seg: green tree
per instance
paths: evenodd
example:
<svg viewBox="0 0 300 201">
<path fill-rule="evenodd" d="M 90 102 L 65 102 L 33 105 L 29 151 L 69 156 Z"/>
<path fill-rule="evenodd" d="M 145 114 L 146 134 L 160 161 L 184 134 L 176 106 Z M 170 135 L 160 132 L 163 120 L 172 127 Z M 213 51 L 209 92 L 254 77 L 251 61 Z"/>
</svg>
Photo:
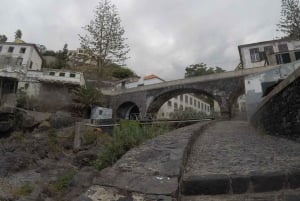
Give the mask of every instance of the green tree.
<svg viewBox="0 0 300 201">
<path fill-rule="evenodd" d="M 282 0 L 281 11 L 281 16 L 279 24 L 277 24 L 278 30 L 285 34 L 285 38 L 286 37 L 293 39 L 300 39 L 300 13 L 299 0 Z"/>
<path fill-rule="evenodd" d="M 122 67 L 120 67 L 116 68 L 112 73 L 112 76 L 116 78 L 123 79 L 135 76 L 135 74 L 131 69 Z"/>
<path fill-rule="evenodd" d="M 6 42 L 7 40 L 7 39 L 6 35 L 0 35 L 0 42 Z"/>
<path fill-rule="evenodd" d="M 216 68 L 210 67 L 203 63 L 199 63 L 201 64 L 193 64 L 185 68 L 185 77 L 193 77 L 197 76 L 206 75 L 210 74 L 217 73 L 225 72 L 225 70 L 219 67 L 214 67 Z"/>
<path fill-rule="evenodd" d="M 64 46 L 62 50 L 58 52 L 57 57 L 57 61 L 56 68 L 64 68 L 68 67 L 68 63 L 67 65 L 68 59 L 68 44 L 64 44 Z"/>
<path fill-rule="evenodd" d="M 101 105 L 103 101 L 103 97 L 102 92 L 91 86 L 83 86 L 78 88 L 73 91 L 73 99 L 76 103 L 80 104 L 82 109 L 85 110 L 85 115 L 87 115 L 89 114 L 91 109 L 93 106 L 94 105 Z"/>
<path fill-rule="evenodd" d="M 128 57 L 126 56 L 129 51 L 129 46 L 125 42 L 126 38 L 124 36 L 125 31 L 121 24 L 121 20 L 117 12 L 115 5 L 112 4 L 110 0 L 101 0 L 95 10 L 95 19 L 90 21 L 90 24 L 82 28 L 88 33 L 84 36 L 79 35 L 82 48 L 85 49 L 88 54 L 96 59 L 98 70 L 101 77 L 103 73 L 103 68 L 107 67 L 111 63 L 123 64 L 123 63 Z"/>
<path fill-rule="evenodd" d="M 15 37 L 16 41 L 17 39 L 21 39 L 22 37 L 22 32 L 19 28 L 15 33 Z"/>
</svg>

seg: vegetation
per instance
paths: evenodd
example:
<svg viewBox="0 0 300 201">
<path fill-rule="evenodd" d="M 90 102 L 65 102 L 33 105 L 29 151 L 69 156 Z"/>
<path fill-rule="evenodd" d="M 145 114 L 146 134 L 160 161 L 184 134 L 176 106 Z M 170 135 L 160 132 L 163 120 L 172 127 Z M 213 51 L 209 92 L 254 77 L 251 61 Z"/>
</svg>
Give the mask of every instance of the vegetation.
<svg viewBox="0 0 300 201">
<path fill-rule="evenodd" d="M 6 42 L 7 40 L 7 36 L 5 35 L 0 35 L 0 42 Z"/>
<path fill-rule="evenodd" d="M 74 176 L 76 172 L 73 170 L 71 170 L 69 171 L 57 178 L 57 180 L 53 183 L 51 187 L 54 191 L 59 192 L 63 192 L 71 183 Z"/>
<path fill-rule="evenodd" d="M 13 190 L 12 195 L 13 193 L 13 196 L 17 197 L 17 198 L 29 195 L 32 193 L 33 189 L 33 187 L 29 184 L 27 183 L 23 185 L 18 188 Z"/>
<path fill-rule="evenodd" d="M 15 33 L 15 40 L 23 38 L 22 37 L 22 32 L 19 28 Z"/>
<path fill-rule="evenodd" d="M 112 165 L 124 154 L 129 150 L 134 147 L 140 144 L 146 140 L 157 136 L 167 131 L 167 127 L 163 125 L 158 125 L 144 126 L 140 124 L 136 121 L 122 120 L 119 127 L 115 127 L 113 132 L 113 136 L 109 139 L 107 144 L 106 144 L 104 149 L 93 163 L 96 168 L 100 170 L 104 168 Z"/>
<path fill-rule="evenodd" d="M 82 28 L 88 33 L 84 36 L 79 35 L 82 48 L 92 57 L 96 59 L 98 71 L 101 77 L 103 74 L 103 69 L 111 63 L 122 64 L 127 58 L 126 56 L 129 51 L 129 46 L 125 42 L 126 38 L 123 36 L 125 32 L 123 27 L 121 25 L 121 21 L 115 6 L 108 0 L 101 0 L 95 10 L 95 19 L 91 20 L 90 24 Z"/>
<path fill-rule="evenodd" d="M 171 113 L 170 114 L 170 118 L 174 120 L 182 120 L 197 119 L 201 119 L 206 118 L 209 116 L 206 113 L 202 112 L 197 112 L 196 110 L 192 110 L 192 109 L 190 110 L 179 111 L 175 111 Z"/>
<path fill-rule="evenodd" d="M 73 91 L 73 99 L 78 105 L 77 104 L 78 109 L 83 110 L 84 110 L 86 116 L 89 112 L 94 105 L 101 105 L 103 100 L 103 96 L 100 90 L 99 90 L 94 87 L 88 85 L 86 86 L 82 86 L 74 90 Z"/>
<path fill-rule="evenodd" d="M 116 69 L 112 71 L 112 76 L 119 79 L 123 79 L 135 76 L 135 74 L 131 69 L 122 67 L 117 67 Z"/>
<path fill-rule="evenodd" d="M 210 74 L 217 73 L 225 72 L 225 70 L 219 67 L 214 67 L 216 68 L 210 67 L 203 63 L 199 63 L 201 64 L 193 64 L 185 68 L 185 77 L 193 77 L 197 76 L 206 75 Z"/>
<path fill-rule="evenodd" d="M 17 107 L 23 108 L 25 109 L 34 110 L 32 109 L 36 106 L 37 102 L 37 98 L 36 100 L 35 98 L 30 96 L 23 90 L 19 90 L 18 93 L 17 98 L 16 102 L 17 100 Z"/>
<path fill-rule="evenodd" d="M 88 145 L 92 144 L 96 142 L 99 136 L 99 133 L 98 133 L 91 129 L 87 129 L 83 134 L 82 139 L 82 141 L 84 145 Z"/>
<path fill-rule="evenodd" d="M 282 6 L 281 14 L 281 18 L 279 24 L 276 26 L 278 26 L 278 30 L 285 34 L 285 37 L 298 40 L 300 39 L 300 9 L 299 0 L 282 0 L 282 3 L 281 8 Z"/>
<path fill-rule="evenodd" d="M 43 56 L 52 56 L 56 57 L 56 61 L 49 63 L 48 64 L 45 60 L 44 63 L 44 67 L 49 68 L 58 69 L 67 68 L 68 66 L 68 45 L 66 44 L 65 43 L 63 49 L 56 53 L 55 52 L 50 50 L 43 53 Z"/>
</svg>

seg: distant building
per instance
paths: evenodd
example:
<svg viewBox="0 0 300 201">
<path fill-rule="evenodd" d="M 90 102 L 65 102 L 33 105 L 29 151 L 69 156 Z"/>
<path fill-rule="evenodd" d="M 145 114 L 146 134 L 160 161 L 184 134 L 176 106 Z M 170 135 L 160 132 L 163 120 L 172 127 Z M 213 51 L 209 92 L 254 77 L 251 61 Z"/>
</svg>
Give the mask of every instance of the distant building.
<svg viewBox="0 0 300 201">
<path fill-rule="evenodd" d="M 183 94 L 176 97 L 172 98 L 163 104 L 157 114 L 157 118 L 160 119 L 166 119 L 170 118 L 170 114 L 176 111 L 180 111 L 191 110 L 199 112 L 202 112 L 208 115 L 212 113 L 211 108 L 210 104 L 209 104 L 193 95 L 194 94 Z M 137 78 L 127 79 L 125 84 L 123 81 L 123 87 L 127 88 L 131 88 L 138 87 L 146 85 L 157 84 L 166 81 L 161 78 L 153 74 L 149 75 L 148 75 L 141 78 Z M 117 84 L 117 88 L 121 88 L 121 84 Z"/>
<path fill-rule="evenodd" d="M 248 44 L 240 45 L 238 47 L 241 63 L 243 68 L 250 68 L 257 67 L 290 63 L 300 59 L 300 41 L 285 39 L 280 39 L 276 40 L 272 40 Z"/>
<path fill-rule="evenodd" d="M 96 60 L 85 50 L 81 48 L 77 48 L 76 50 L 68 50 L 68 60 L 69 58 L 68 64 L 72 66 L 76 66 L 87 65 L 96 65 Z"/>
<path fill-rule="evenodd" d="M 51 102 L 55 103 L 56 100 L 65 101 L 68 94 L 68 88 L 76 86 L 80 86 L 85 84 L 84 78 L 82 73 L 70 71 L 49 69 L 42 69 L 42 57 L 36 45 L 34 44 L 26 43 L 23 41 L 19 41 L 15 42 L 0 42 L 0 47 L 0 103 L 6 103 L 12 100 L 12 97 L 16 95 L 21 90 L 25 92 L 30 96 L 45 99 L 45 102 Z M 6 100 L 9 96 L 10 100 Z"/>
<path fill-rule="evenodd" d="M 245 88 L 246 102 L 247 114 L 249 118 L 256 109 L 258 105 L 262 99 L 274 86 L 293 72 L 300 66 L 300 41 L 285 39 L 276 40 L 266 41 L 242 45 L 238 46 L 241 62 L 242 68 L 248 68 L 269 66 L 273 66 L 273 69 L 267 71 L 262 73 L 249 75 L 245 77 Z"/>
</svg>

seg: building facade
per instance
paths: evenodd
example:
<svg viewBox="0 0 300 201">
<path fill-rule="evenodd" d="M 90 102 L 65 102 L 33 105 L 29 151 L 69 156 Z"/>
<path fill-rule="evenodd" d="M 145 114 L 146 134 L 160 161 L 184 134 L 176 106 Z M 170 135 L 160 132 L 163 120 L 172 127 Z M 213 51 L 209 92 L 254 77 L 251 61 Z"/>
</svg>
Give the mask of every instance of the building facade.
<svg viewBox="0 0 300 201">
<path fill-rule="evenodd" d="M 242 45 L 238 46 L 242 67 L 243 68 L 263 67 L 266 66 L 273 67 L 270 69 L 262 73 L 249 75 L 245 77 L 245 89 L 246 101 L 247 115 L 249 119 L 254 112 L 255 112 L 258 105 L 262 100 L 265 95 L 277 84 L 282 80 L 295 71 L 300 65 L 300 41 L 284 39 L 274 40 Z"/>
<path fill-rule="evenodd" d="M 44 94 L 43 99 L 48 100 L 50 96 L 53 103 L 60 96 L 48 94 L 53 88 L 57 91 L 74 86 L 81 86 L 85 84 L 83 73 L 52 69 L 42 69 L 42 57 L 36 45 L 34 44 L 25 43 L 23 42 L 8 42 L 0 43 L 0 105 L 5 106 L 5 104 L 10 104 L 14 107 L 16 100 L 16 94 L 21 91 L 25 92 L 28 96 L 42 98 L 42 94 Z M 61 97 L 65 96 L 68 90 L 62 90 Z"/>
</svg>

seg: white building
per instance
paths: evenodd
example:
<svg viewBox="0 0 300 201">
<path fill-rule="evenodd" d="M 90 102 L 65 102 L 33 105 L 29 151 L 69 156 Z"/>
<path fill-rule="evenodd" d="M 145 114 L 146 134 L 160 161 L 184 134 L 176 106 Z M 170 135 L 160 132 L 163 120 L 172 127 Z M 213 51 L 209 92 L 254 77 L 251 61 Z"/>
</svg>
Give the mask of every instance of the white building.
<svg viewBox="0 0 300 201">
<path fill-rule="evenodd" d="M 280 39 L 278 40 L 274 40 L 242 45 L 238 46 L 242 67 L 243 68 L 248 68 L 268 66 L 273 66 L 273 69 L 267 71 L 262 73 L 250 75 L 245 77 L 245 90 L 246 100 L 247 114 L 249 118 L 256 109 L 258 105 L 261 101 L 264 95 L 266 95 L 271 88 L 279 82 L 284 79 L 300 66 L 300 41 L 291 40 L 285 39 Z"/>
<path fill-rule="evenodd" d="M 25 42 L 20 40 L 13 43 L 11 42 L 4 42 L 0 43 L 0 98 L 1 102 L 8 102 L 7 97 L 11 97 L 21 90 L 27 93 L 28 95 L 41 98 L 44 93 L 44 98 L 54 102 L 59 97 L 58 94 L 50 95 L 49 93 L 55 90 L 63 90 L 62 97 L 69 90 L 64 90 L 63 89 L 70 86 L 80 86 L 85 84 L 83 73 L 60 70 L 46 69 L 42 69 L 42 57 L 36 45 L 35 44 L 23 43 Z"/>
<path fill-rule="evenodd" d="M 299 59 L 300 59 L 300 41 L 291 40 L 287 39 L 280 39 L 278 40 L 265 41 L 256 43 L 246 44 L 238 46 L 239 53 L 241 62 L 243 68 L 249 68 L 265 66 L 272 65 L 278 65 L 283 64 L 290 63 Z"/>
<path fill-rule="evenodd" d="M 211 109 L 209 104 L 191 94 L 183 94 L 169 100 L 163 104 L 158 112 L 157 117 L 159 119 L 165 119 L 170 118 L 170 114 L 174 112 L 175 111 L 180 111 L 191 110 L 199 112 L 202 112 L 208 115 L 211 114 Z M 130 82 L 125 83 L 125 88 L 132 88 L 147 85 L 155 84 L 160 83 L 166 81 L 161 78 L 155 75 L 152 74 L 147 76 L 137 79 L 130 80 Z M 116 87 L 120 87 L 121 85 L 120 84 Z"/>
<path fill-rule="evenodd" d="M 183 94 L 169 100 L 162 105 L 158 112 L 157 117 L 159 119 L 166 119 L 170 118 L 170 114 L 171 114 L 175 111 L 182 111 L 191 110 L 193 111 L 205 113 L 206 115 L 210 115 L 211 111 L 210 104 L 207 103 L 191 94 Z"/>
</svg>

